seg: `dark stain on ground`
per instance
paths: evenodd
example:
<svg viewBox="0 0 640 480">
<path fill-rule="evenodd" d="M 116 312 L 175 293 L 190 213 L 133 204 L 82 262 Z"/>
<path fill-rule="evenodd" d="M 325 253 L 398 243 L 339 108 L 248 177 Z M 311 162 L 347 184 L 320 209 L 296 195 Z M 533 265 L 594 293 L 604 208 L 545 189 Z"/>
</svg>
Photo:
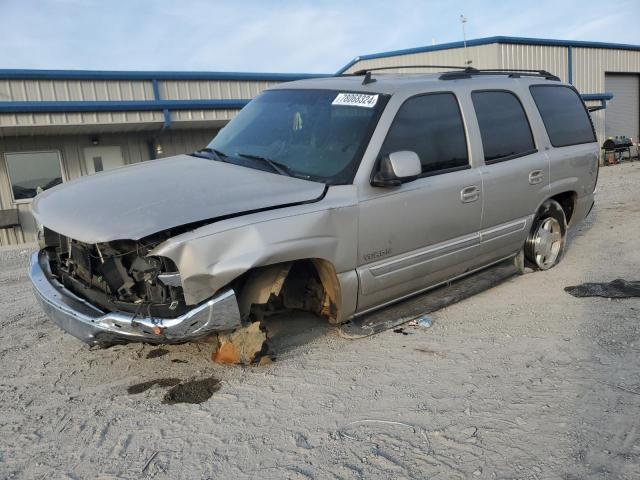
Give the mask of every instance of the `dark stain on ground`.
<svg viewBox="0 0 640 480">
<path fill-rule="evenodd" d="M 204 378 L 206 379 L 192 380 L 176 385 L 167 392 L 164 397 L 162 403 L 167 404 L 187 403 L 196 404 L 202 403 L 209 399 L 212 395 L 220 389 L 221 385 L 220 381 L 214 378 Z"/>
<path fill-rule="evenodd" d="M 180 363 L 184 364 L 189 363 L 185 360 L 179 359 L 172 359 L 171 362 L 174 363 Z"/>
<path fill-rule="evenodd" d="M 161 348 L 156 348 L 156 349 L 149 351 L 147 355 L 146 356 L 147 359 L 151 359 L 160 357 L 165 355 L 169 353 L 169 350 Z"/>
<path fill-rule="evenodd" d="M 409 335 L 409 333 L 404 331 L 404 328 L 398 328 L 393 330 L 394 333 L 399 333 L 405 335 Z"/>
<path fill-rule="evenodd" d="M 166 387 L 175 386 L 180 383 L 180 379 L 176 378 L 160 378 L 162 379 L 157 379 L 132 385 L 127 388 L 127 392 L 130 394 L 139 394 L 149 389 L 155 385 L 162 387 Z"/>
</svg>

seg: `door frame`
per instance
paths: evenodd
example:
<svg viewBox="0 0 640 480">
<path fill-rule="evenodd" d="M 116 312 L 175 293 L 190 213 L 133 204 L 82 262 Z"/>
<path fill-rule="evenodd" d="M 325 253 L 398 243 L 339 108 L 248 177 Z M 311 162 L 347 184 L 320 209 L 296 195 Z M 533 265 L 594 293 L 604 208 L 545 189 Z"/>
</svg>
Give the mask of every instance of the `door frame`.
<svg viewBox="0 0 640 480">
<path fill-rule="evenodd" d="M 390 252 L 373 252 L 373 257 L 368 261 L 364 261 L 360 243 L 360 228 L 358 232 L 358 250 L 355 264 L 359 281 L 357 314 L 377 308 L 384 304 L 395 301 L 399 298 L 432 288 L 432 282 L 425 277 L 425 283 L 415 288 L 410 284 L 415 283 L 417 279 L 397 283 L 389 288 L 394 289 L 406 284 L 406 291 L 394 298 L 362 307 L 361 299 L 365 297 L 374 298 L 380 290 L 376 290 L 367 294 L 363 293 L 363 275 L 373 275 L 374 271 L 405 264 L 408 259 L 421 258 L 419 265 L 441 261 L 446 257 L 479 247 L 482 216 L 482 178 L 478 167 L 485 165 L 482 161 L 482 147 L 474 138 L 478 128 L 466 88 L 457 88 L 448 84 L 447 88 L 425 91 L 420 89 L 392 96 L 363 157 L 355 182 L 358 186 L 358 204 L 383 198 L 406 194 L 416 190 L 424 190 L 428 188 L 423 182 L 432 182 L 437 178 L 443 176 L 459 175 L 466 171 L 469 176 L 476 175 L 480 194 L 480 211 L 475 229 L 463 235 L 445 239 L 439 242 L 416 246 L 410 250 L 397 254 Z M 387 189 L 371 186 L 371 180 L 379 164 L 380 151 L 397 115 L 406 102 L 414 98 L 447 93 L 453 95 L 462 124 L 467 155 L 467 165 L 457 168 L 425 173 L 413 181 L 394 188 Z M 464 264 L 464 262 L 444 268 L 436 268 L 433 272 L 444 272 Z M 384 273 L 384 275 L 396 273 L 405 268 L 401 268 Z"/>
<path fill-rule="evenodd" d="M 87 165 L 85 154 L 85 150 L 88 148 L 112 147 L 116 147 L 120 148 L 120 150 L 123 162 L 123 167 L 129 164 L 128 158 L 125 154 L 125 150 L 124 146 L 120 143 L 111 143 L 109 144 L 100 144 L 96 145 L 92 144 L 81 146 L 80 164 L 81 172 L 81 176 L 85 176 L 92 175 L 88 170 Z"/>
</svg>

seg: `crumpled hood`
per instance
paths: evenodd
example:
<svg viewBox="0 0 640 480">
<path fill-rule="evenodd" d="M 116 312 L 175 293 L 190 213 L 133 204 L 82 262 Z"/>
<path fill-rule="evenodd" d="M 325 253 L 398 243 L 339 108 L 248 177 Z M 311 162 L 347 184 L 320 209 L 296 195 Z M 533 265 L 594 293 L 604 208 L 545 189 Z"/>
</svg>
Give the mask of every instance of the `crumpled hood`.
<svg viewBox="0 0 640 480">
<path fill-rule="evenodd" d="M 55 232 L 86 243 L 96 243 L 124 239 L 136 240 L 160 231 L 190 223 L 257 210 L 316 200 L 322 197 L 326 185 L 254 169 L 185 155 L 141 163 L 78 179 L 47 190 L 35 198 L 32 208 L 36 220 Z"/>
</svg>

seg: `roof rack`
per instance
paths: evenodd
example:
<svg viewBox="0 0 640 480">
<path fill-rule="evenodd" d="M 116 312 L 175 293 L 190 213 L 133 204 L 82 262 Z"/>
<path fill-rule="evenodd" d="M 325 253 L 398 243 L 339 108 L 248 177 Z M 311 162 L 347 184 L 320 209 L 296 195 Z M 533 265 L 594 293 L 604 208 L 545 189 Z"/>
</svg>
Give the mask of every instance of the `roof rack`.
<svg viewBox="0 0 640 480">
<path fill-rule="evenodd" d="M 428 65 L 401 65 L 397 66 L 390 66 L 361 69 L 349 74 L 343 73 L 338 76 L 365 76 L 363 84 L 375 82 L 371 77 L 372 72 L 387 70 L 422 68 L 433 68 L 452 69 L 453 71 L 442 72 L 439 78 L 443 80 L 465 79 L 473 76 L 492 75 L 505 75 L 514 78 L 519 78 L 523 76 L 536 77 L 541 77 L 549 80 L 560 81 L 560 78 L 545 70 L 531 69 L 478 69 L 468 66 Z"/>
<path fill-rule="evenodd" d="M 465 70 L 469 69 L 476 70 L 470 67 L 459 66 L 439 65 L 405 65 L 403 66 L 393 66 L 377 67 L 361 69 L 349 74 L 344 73 L 339 75 L 348 75 L 359 76 L 364 75 L 370 72 L 385 70 L 399 69 L 402 68 L 406 69 L 419 68 L 433 68 L 454 69 Z"/>
<path fill-rule="evenodd" d="M 371 72 L 377 72 L 383 70 L 396 70 L 400 68 L 445 68 L 455 70 L 451 72 L 445 72 L 440 75 L 440 80 L 457 80 L 463 78 L 470 78 L 475 75 L 506 75 L 513 78 L 526 77 L 541 77 L 559 82 L 560 78 L 555 75 L 544 70 L 509 68 L 494 68 L 480 69 L 472 67 L 463 67 L 451 65 L 394 65 L 396 66 L 364 68 L 351 73 L 343 73 L 339 75 L 346 75 L 359 76 L 364 75 L 371 79 Z"/>
<path fill-rule="evenodd" d="M 443 80 L 449 80 L 471 78 L 472 76 L 491 75 L 505 75 L 514 78 L 519 78 L 523 76 L 538 77 L 542 77 L 549 80 L 560 81 L 560 78 L 552 74 L 545 70 L 523 69 L 477 69 L 469 67 L 461 71 L 455 71 L 442 73 L 439 78 Z"/>
</svg>

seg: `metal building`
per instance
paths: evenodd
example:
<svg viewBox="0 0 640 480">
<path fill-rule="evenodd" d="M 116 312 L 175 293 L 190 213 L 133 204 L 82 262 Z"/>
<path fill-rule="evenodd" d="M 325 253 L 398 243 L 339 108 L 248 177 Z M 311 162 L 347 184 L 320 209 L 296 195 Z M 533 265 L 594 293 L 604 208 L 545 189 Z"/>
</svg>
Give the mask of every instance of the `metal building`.
<svg viewBox="0 0 640 480">
<path fill-rule="evenodd" d="M 541 39 L 498 36 L 471 40 L 464 42 L 450 43 L 358 56 L 342 68 L 338 73 L 348 73 L 367 68 L 407 65 L 446 65 L 463 66 L 468 64 L 476 68 L 488 68 L 542 69 L 554 74 L 577 88 L 589 106 L 606 105 L 606 109 L 591 113 L 600 143 L 607 138 L 622 135 L 632 138 L 637 143 L 640 136 L 640 112 L 639 89 L 640 67 L 640 45 L 631 45 L 595 42 Z M 409 71 L 399 69 L 394 71 Z"/>
<path fill-rule="evenodd" d="M 146 160 L 194 151 L 207 145 L 217 132 L 252 98 L 266 88 L 280 82 L 320 76 L 302 74 L 167 72 L 143 72 L 0 70 L 0 245 L 16 244 L 35 240 L 36 227 L 30 212 L 31 199 L 39 191 L 55 184 L 100 171 Z"/>
</svg>

